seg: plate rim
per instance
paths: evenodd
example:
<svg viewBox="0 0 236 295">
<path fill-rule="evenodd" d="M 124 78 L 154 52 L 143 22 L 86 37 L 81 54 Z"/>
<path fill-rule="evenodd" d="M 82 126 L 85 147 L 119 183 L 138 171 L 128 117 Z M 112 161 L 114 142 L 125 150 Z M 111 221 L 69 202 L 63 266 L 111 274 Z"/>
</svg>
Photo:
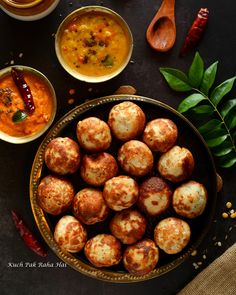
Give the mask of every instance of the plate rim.
<svg viewBox="0 0 236 295">
<path fill-rule="evenodd" d="M 172 107 L 156 99 L 150 98 L 144 96 L 134 95 L 123 94 L 119 95 L 111 95 L 105 96 L 88 101 L 75 107 L 60 118 L 50 129 L 39 146 L 34 158 L 30 176 L 29 191 L 31 207 L 35 222 L 43 238 L 49 247 L 56 255 L 59 258 L 74 269 L 87 276 L 101 280 L 116 283 L 132 283 L 144 281 L 158 277 L 172 270 L 184 262 L 201 243 L 209 230 L 212 224 L 215 211 L 217 198 L 216 179 L 216 169 L 212 154 L 203 138 L 194 125 L 184 116 Z M 43 159 L 43 153 L 47 144 L 61 132 L 66 125 L 74 120 L 78 116 L 84 112 L 97 106 L 113 102 L 120 102 L 122 101 L 145 102 L 159 106 L 170 111 L 182 119 L 193 129 L 203 145 L 209 157 L 215 177 L 214 182 L 214 194 L 212 197 L 213 203 L 212 201 L 209 221 L 195 242 L 190 246 L 188 250 L 179 257 L 165 265 L 156 268 L 148 274 L 140 276 L 133 275 L 129 273 L 116 272 L 104 269 L 100 269 L 85 263 L 59 247 L 54 240 L 52 231 L 51 231 L 46 219 L 44 211 L 38 205 L 36 196 L 37 188 L 41 175 L 44 162 Z"/>
</svg>

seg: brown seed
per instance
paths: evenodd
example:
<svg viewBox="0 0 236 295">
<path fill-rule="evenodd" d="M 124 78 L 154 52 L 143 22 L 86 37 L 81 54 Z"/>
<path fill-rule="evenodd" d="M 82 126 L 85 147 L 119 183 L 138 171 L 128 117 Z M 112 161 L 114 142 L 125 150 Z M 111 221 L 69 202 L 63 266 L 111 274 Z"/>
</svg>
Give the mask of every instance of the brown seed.
<svg viewBox="0 0 236 295">
<path fill-rule="evenodd" d="M 68 99 L 68 104 L 70 104 L 70 105 L 74 103 L 75 100 L 71 98 L 72 99 Z"/>
<path fill-rule="evenodd" d="M 218 173 L 216 174 L 217 178 L 217 192 L 221 191 L 223 186 L 223 181 L 220 175 Z"/>
<path fill-rule="evenodd" d="M 75 94 L 75 89 L 70 89 L 69 92 L 70 96 L 71 95 Z"/>
<path fill-rule="evenodd" d="M 134 95 L 137 91 L 133 86 L 129 85 L 123 85 L 121 86 L 116 90 L 114 94 L 127 94 Z"/>
</svg>

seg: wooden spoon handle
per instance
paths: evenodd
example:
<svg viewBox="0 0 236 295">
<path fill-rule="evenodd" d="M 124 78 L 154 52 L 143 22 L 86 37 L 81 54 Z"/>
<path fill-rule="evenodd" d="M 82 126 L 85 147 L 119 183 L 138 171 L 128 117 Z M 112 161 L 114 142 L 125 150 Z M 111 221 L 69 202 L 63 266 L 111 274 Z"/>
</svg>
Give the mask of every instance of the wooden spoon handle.
<svg viewBox="0 0 236 295">
<path fill-rule="evenodd" d="M 173 21 L 174 21 L 175 13 L 175 0 L 163 0 L 163 1 L 159 9 L 153 19 L 154 22 L 160 18 L 160 17 L 165 16 L 169 17 Z"/>
</svg>

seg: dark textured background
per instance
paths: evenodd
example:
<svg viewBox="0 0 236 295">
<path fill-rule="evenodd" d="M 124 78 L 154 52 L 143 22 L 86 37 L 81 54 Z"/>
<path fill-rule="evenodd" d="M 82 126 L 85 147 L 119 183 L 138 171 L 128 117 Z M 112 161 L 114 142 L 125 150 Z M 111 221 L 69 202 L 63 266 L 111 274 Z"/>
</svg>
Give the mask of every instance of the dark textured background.
<svg viewBox="0 0 236 295">
<path fill-rule="evenodd" d="M 217 60 L 220 62 L 217 78 L 218 83 L 236 74 L 236 36 L 235 16 L 236 4 L 234 0 L 224 1 L 176 0 L 176 9 L 177 39 L 172 50 L 165 54 L 154 52 L 147 44 L 145 40 L 145 31 L 155 12 L 159 8 L 161 1 L 157 0 L 136 1 L 138 0 L 72 1 L 61 0 L 55 11 L 45 18 L 34 22 L 23 22 L 15 20 L 0 11 L 0 68 L 5 68 L 12 60 L 16 64 L 28 65 L 41 71 L 50 79 L 56 90 L 58 102 L 58 110 L 56 119 L 58 119 L 73 107 L 89 99 L 111 94 L 121 85 L 130 84 L 137 88 L 138 94 L 158 99 L 176 108 L 183 96 L 170 90 L 159 74 L 159 67 L 168 66 L 187 69 L 193 57 L 193 52 L 185 58 L 179 59 L 178 53 L 187 31 L 200 7 L 208 7 L 210 12 L 208 27 L 198 49 L 207 66 Z M 35 233 L 40 238 L 30 207 L 28 188 L 31 165 L 38 147 L 44 136 L 33 142 L 22 145 L 14 145 L 0 141 L 0 231 L 0 295 L 29 294 L 89 294 L 103 295 L 134 294 L 138 295 L 156 293 L 162 295 L 175 294 L 182 288 L 204 268 L 236 241 L 236 220 L 223 220 L 221 215 L 225 208 L 226 201 L 232 200 L 236 209 L 236 168 L 224 171 L 218 170 L 224 180 L 224 189 L 218 196 L 216 214 L 209 233 L 199 248 L 197 256 L 193 257 L 171 272 L 158 278 L 145 282 L 126 285 L 119 285 L 103 282 L 88 278 L 68 267 L 39 267 L 39 262 L 47 262 L 55 265 L 61 261 L 50 251 L 48 257 L 44 258 L 39 257 L 25 247 L 14 227 L 10 215 L 10 211 L 13 207 L 22 214 Z M 88 84 L 80 82 L 69 76 L 58 63 L 54 50 L 54 34 L 59 24 L 66 15 L 73 10 L 84 5 L 104 5 L 121 14 L 129 24 L 134 36 L 134 49 L 132 57 L 134 63 L 130 63 L 127 67 L 119 76 L 108 82 L 99 84 Z M 25 262 L 35 262 L 38 267 L 27 268 Z M 24 267 L 10 267 L 8 263 L 19 263 L 23 263 Z M 71 106 L 66 102 L 72 96 L 75 100 L 75 104 Z M 70 96 L 68 92 L 70 88 L 76 89 L 76 95 Z M 203 262 L 196 271 L 192 265 L 197 262 Z M 236 90 L 235 86 L 229 97 L 235 97 Z M 219 241 L 223 243 L 221 247 L 214 245 Z M 19 53 L 24 53 L 20 59 Z M 205 253 L 206 259 L 202 257 Z"/>
</svg>

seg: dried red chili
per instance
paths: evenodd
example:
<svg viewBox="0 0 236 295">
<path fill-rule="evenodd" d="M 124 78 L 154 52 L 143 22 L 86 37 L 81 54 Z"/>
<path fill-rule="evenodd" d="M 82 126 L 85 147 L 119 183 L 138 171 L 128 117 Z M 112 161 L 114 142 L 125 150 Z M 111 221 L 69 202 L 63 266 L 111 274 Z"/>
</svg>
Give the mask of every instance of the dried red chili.
<svg viewBox="0 0 236 295">
<path fill-rule="evenodd" d="M 201 8 L 198 13 L 196 18 L 193 23 L 187 35 L 183 45 L 180 51 L 180 56 L 185 56 L 189 51 L 195 47 L 200 40 L 205 29 L 208 20 L 209 12 L 207 8 Z"/>
<path fill-rule="evenodd" d="M 47 252 L 46 251 L 28 228 L 20 217 L 16 212 L 12 210 L 11 212 L 12 216 L 12 218 L 16 227 L 20 234 L 20 235 L 27 246 L 37 254 L 43 257 L 47 256 Z"/>
<path fill-rule="evenodd" d="M 11 73 L 13 80 L 17 87 L 21 95 L 25 105 L 26 110 L 28 114 L 32 114 L 34 112 L 35 108 L 35 107 L 32 94 L 29 86 L 24 79 L 23 73 L 19 70 L 15 68 L 11 68 Z"/>
</svg>

